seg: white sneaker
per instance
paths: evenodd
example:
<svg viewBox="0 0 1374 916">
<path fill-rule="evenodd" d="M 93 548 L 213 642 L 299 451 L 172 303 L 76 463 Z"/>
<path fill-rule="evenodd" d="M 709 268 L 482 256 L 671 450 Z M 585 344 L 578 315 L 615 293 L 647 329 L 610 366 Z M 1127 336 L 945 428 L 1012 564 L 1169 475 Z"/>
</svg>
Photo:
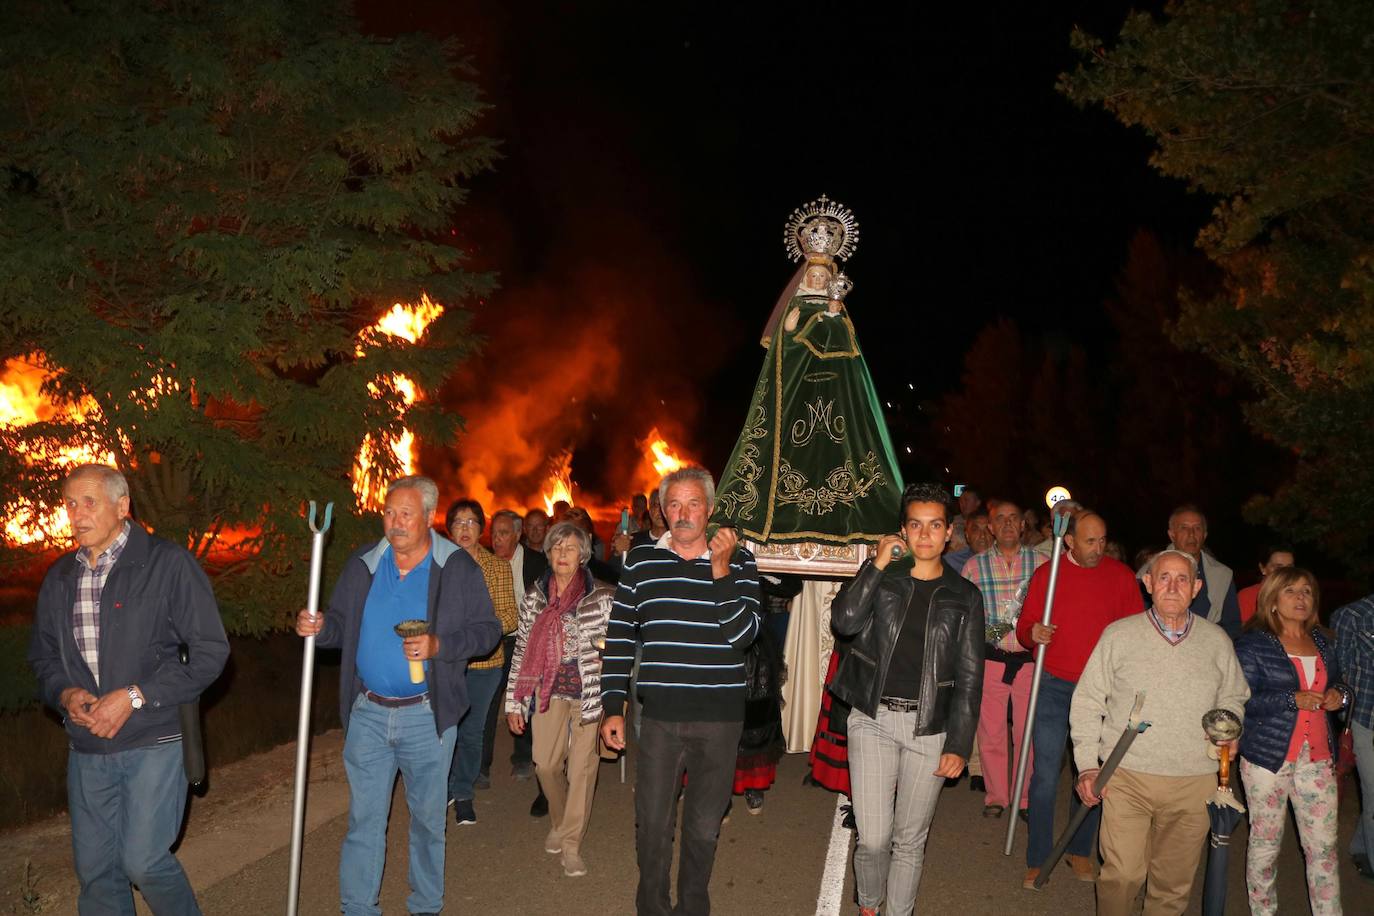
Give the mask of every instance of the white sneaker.
<svg viewBox="0 0 1374 916">
<path fill-rule="evenodd" d="M 587 868 L 579 853 L 568 851 L 562 854 L 562 863 L 565 876 L 570 877 L 578 877 L 587 875 Z"/>
</svg>

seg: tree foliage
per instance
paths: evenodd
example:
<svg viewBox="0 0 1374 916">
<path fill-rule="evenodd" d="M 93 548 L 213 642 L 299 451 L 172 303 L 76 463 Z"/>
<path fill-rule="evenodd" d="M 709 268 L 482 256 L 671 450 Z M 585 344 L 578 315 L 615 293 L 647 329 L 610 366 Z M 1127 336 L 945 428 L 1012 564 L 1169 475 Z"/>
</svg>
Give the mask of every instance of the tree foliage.
<svg viewBox="0 0 1374 916">
<path fill-rule="evenodd" d="M 0 161 L 9 175 L 0 212 L 0 357 L 37 360 L 49 374 L 44 393 L 54 404 L 87 405 L 84 421 L 60 414 L 43 424 L 3 431 L 0 504 L 19 493 L 56 504 L 58 472 L 52 462 L 27 460 L 20 452 L 81 441 L 114 456 L 131 481 L 137 513 L 160 534 L 208 552 L 215 534 L 236 530 L 253 535 L 218 571 L 217 588 L 233 630 L 260 632 L 303 595 L 304 500 L 334 500 L 337 540 L 350 544 L 376 525 L 351 513 L 350 470 L 365 436 L 395 435 L 406 425 L 430 442 L 449 441 L 460 420 L 422 392 L 435 392 L 474 344 L 461 303 L 490 289 L 491 277 L 465 270 L 452 214 L 465 198 L 463 182 L 494 162 L 495 145 L 472 132 L 484 106 L 456 46 L 419 35 L 382 40 L 361 34 L 346 3 L 323 0 L 245 0 L 231 4 L 142 0 L 32 0 L 0 6 Z M 446 308 L 416 343 L 367 330 L 394 302 L 418 303 L 423 291 Z M 401 372 L 423 393 L 411 408 L 393 380 Z M 395 470 L 395 458 L 382 448 L 382 470 Z"/>
<path fill-rule="evenodd" d="M 1132 549 L 1163 544 L 1169 509 L 1184 502 L 1198 503 L 1212 520 L 1212 543 L 1221 557 L 1241 569 L 1260 535 L 1239 525 L 1239 506 L 1252 493 L 1272 487 L 1285 463 L 1284 455 L 1248 431 L 1237 402 L 1244 389 L 1204 355 L 1178 348 L 1166 331 L 1179 318 L 1180 288 L 1215 289 L 1217 272 L 1200 253 L 1172 250 L 1143 230 L 1132 239 L 1113 294 L 1102 305 L 1115 334 L 1095 335 L 1093 350 L 1055 337 L 1036 336 L 1003 319 L 984 327 L 966 354 L 960 388 L 943 398 L 937 412 L 948 465 L 988 495 L 1018 499 L 1040 512 L 1040 495 L 1052 484 L 1062 484 L 1108 519 L 1110 535 Z"/>
<path fill-rule="evenodd" d="M 1201 229 L 1196 244 L 1222 271 L 1220 289 L 1187 291 L 1173 336 L 1206 353 L 1258 392 L 1245 408 L 1251 426 L 1294 456 L 1291 473 L 1279 487 L 1249 503 L 1249 515 L 1296 539 L 1321 541 L 1354 570 L 1373 571 L 1369 517 L 1374 506 L 1374 353 L 1374 4 L 1367 0 L 1184 0 L 1168 4 L 1162 18 L 1131 14 L 1112 47 L 1081 31 L 1071 37 L 1084 62 L 1060 80 L 1060 90 L 1079 105 L 1100 105 L 1127 126 L 1142 128 L 1156 144 L 1152 165 L 1217 200 L 1212 221 Z"/>
</svg>

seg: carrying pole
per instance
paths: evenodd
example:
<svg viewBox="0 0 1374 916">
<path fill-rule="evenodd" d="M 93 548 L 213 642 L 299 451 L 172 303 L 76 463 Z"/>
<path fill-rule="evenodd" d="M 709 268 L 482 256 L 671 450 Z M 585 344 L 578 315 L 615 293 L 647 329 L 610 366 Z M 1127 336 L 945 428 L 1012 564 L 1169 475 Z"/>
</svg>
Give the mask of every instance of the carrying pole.
<svg viewBox="0 0 1374 916">
<path fill-rule="evenodd" d="M 304 826 L 305 796 L 309 750 L 310 724 L 315 653 L 315 636 L 305 637 L 298 724 L 292 821 L 292 839 L 287 910 L 288 916 L 296 916 L 298 909 Z M 316 527 L 316 502 L 309 502 L 309 526 L 313 536 L 307 611 L 313 619 L 318 617 L 323 555 L 325 535 L 331 525 L 333 502 L 327 504 L 321 527 Z"/>
<path fill-rule="evenodd" d="M 1018 748 L 1017 765 L 1011 801 L 1013 805 L 1019 805 L 1025 783 L 1032 745 L 1033 727 L 1048 644 L 1039 644 L 1037 648 L 1031 689 L 1020 747 Z M 1053 523 L 1054 542 L 1050 562 L 1049 579 L 1041 624 L 1050 626 L 1056 591 L 1064 538 L 1070 516 L 1066 513 L 1055 513 Z M 1016 828 L 1020 817 L 1009 817 L 1004 847 L 1004 855 L 1011 856 Z"/>
</svg>

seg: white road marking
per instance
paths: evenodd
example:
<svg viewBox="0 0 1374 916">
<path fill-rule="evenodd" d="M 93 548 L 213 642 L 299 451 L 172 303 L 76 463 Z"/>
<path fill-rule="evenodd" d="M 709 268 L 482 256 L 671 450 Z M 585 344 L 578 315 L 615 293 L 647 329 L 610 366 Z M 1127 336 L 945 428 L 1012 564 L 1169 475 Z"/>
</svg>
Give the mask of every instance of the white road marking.
<svg viewBox="0 0 1374 916">
<path fill-rule="evenodd" d="M 829 844 L 817 902 L 816 916 L 839 916 L 850 850 L 851 833 L 843 824 L 844 815 L 841 809 L 847 802 L 845 795 L 837 793 L 837 801 Z"/>
</svg>

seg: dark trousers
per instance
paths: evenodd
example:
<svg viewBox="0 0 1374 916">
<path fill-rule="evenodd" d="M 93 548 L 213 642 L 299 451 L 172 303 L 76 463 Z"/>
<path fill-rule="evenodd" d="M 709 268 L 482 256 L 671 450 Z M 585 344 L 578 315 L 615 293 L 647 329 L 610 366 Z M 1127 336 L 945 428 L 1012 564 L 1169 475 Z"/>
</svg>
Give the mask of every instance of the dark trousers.
<svg viewBox="0 0 1374 916">
<path fill-rule="evenodd" d="M 636 899 L 638 916 L 709 916 L 709 886 L 721 820 L 730 801 L 742 722 L 669 722 L 645 716 L 640 734 L 635 793 L 637 858 L 640 876 Z M 677 906 L 671 907 L 669 890 L 678 794 L 682 792 L 682 847 L 679 864 Z M 683 787 L 684 772 L 688 783 Z"/>
<path fill-rule="evenodd" d="M 494 745 L 498 721 L 504 728 L 506 723 L 504 704 L 507 685 L 511 670 L 516 638 L 513 634 L 503 638 L 505 658 L 498 688 L 491 701 L 484 732 L 480 769 L 482 773 L 489 774 L 494 754 Z M 532 763 L 532 729 L 527 727 L 523 734 L 514 736 L 514 749 L 511 759 L 511 764 Z"/>
<path fill-rule="evenodd" d="M 1041 867 L 1052 849 L 1056 837 L 1054 823 L 1059 776 L 1069 735 L 1069 711 L 1075 683 L 1042 672 L 1037 709 L 1032 731 L 1034 766 L 1030 776 L 1028 840 L 1026 861 L 1029 868 Z M 1075 833 L 1066 850 L 1070 855 L 1091 856 L 1102 809 L 1100 805 L 1093 808 Z M 1070 818 L 1082 805 L 1072 786 L 1070 792 Z"/>
</svg>

